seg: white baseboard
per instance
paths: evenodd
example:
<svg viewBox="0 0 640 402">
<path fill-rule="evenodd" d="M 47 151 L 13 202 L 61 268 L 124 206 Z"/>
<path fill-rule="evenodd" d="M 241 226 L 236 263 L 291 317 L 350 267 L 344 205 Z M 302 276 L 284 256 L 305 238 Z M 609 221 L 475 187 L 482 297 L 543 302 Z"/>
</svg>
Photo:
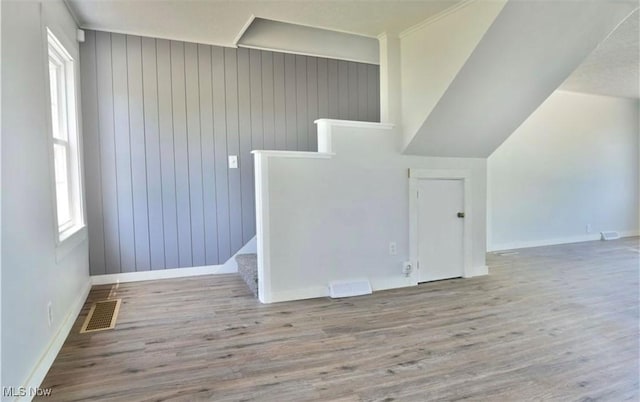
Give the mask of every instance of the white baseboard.
<svg viewBox="0 0 640 402">
<path fill-rule="evenodd" d="M 470 278 L 475 277 L 488 275 L 489 274 L 488 265 L 483 265 L 485 266 L 481 266 L 473 267 L 472 271 L 472 275 L 464 276 L 464 278 Z"/>
<path fill-rule="evenodd" d="M 266 304 L 280 302 L 299 300 L 309 299 L 329 296 L 329 290 L 328 286 L 314 286 L 306 288 L 272 292 L 269 300 L 260 300 L 260 302 Z"/>
<path fill-rule="evenodd" d="M 143 281 L 187 277 L 207 275 L 218 274 L 233 273 L 237 272 L 237 268 L 224 267 L 226 265 L 213 265 L 208 266 L 168 269 L 124 273 L 101 275 L 91 276 L 92 285 L 99 285 L 119 283 Z"/>
<path fill-rule="evenodd" d="M 498 244 L 488 247 L 488 252 L 502 251 L 507 250 L 537 247 L 555 245 L 575 243 L 590 241 L 600 240 L 600 232 L 575 236 L 559 238 L 545 239 L 529 241 L 521 241 Z M 640 231 L 635 230 L 633 231 L 618 231 L 621 238 L 639 236 Z"/>
<path fill-rule="evenodd" d="M 62 347 L 74 324 L 76 319 L 80 313 L 89 294 L 91 287 L 91 280 L 88 280 L 78 296 L 74 301 L 59 329 L 50 342 L 45 352 L 40 359 L 25 383 L 23 387 L 27 390 L 39 388 L 41 384 Z M 30 396 L 18 397 L 15 401 L 29 401 L 34 397 Z"/>
<path fill-rule="evenodd" d="M 256 253 L 256 238 L 253 237 L 236 253 L 223 264 L 206 266 L 168 269 L 132 272 L 91 276 L 92 285 L 99 285 L 143 281 L 188 277 L 205 275 L 237 273 L 237 263 L 235 259 L 237 254 Z"/>
</svg>

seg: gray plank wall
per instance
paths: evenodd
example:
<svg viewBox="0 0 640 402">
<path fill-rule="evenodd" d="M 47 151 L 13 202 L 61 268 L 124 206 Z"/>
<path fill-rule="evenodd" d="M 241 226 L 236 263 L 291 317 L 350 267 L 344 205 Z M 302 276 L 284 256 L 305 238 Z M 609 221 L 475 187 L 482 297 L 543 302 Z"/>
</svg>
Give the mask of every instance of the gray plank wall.
<svg viewBox="0 0 640 402">
<path fill-rule="evenodd" d="M 252 149 L 317 151 L 315 120 L 321 117 L 379 122 L 379 67 L 373 65 L 264 51 L 229 48 L 86 30 L 86 41 L 80 49 L 86 193 L 91 275 L 222 264 L 255 235 L 254 183 Z M 239 169 L 228 169 L 227 155 L 238 155 Z"/>
</svg>

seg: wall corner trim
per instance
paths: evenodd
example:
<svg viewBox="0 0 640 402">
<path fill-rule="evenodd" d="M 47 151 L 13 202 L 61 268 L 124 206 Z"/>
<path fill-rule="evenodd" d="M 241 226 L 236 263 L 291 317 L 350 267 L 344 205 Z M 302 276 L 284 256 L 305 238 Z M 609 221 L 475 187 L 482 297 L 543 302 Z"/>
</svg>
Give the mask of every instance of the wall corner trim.
<svg viewBox="0 0 640 402">
<path fill-rule="evenodd" d="M 69 310 L 57 332 L 51 340 L 43 354 L 24 384 L 25 389 L 34 389 L 40 387 L 45 377 L 62 347 L 83 307 L 91 289 L 91 278 L 89 278 Z M 18 397 L 15 401 L 29 401 L 32 397 L 28 396 Z"/>
</svg>

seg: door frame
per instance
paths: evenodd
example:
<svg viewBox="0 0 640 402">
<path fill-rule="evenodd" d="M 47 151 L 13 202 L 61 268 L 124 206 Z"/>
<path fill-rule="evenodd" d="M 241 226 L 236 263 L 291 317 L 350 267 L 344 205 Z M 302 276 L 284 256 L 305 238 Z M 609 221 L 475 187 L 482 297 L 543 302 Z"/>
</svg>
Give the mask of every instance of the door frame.
<svg viewBox="0 0 640 402">
<path fill-rule="evenodd" d="M 419 278 L 417 269 L 418 255 L 418 197 L 418 180 L 463 180 L 463 193 L 464 211 L 465 215 L 463 225 L 463 278 L 473 277 L 472 256 L 472 223 L 473 219 L 472 208 L 472 178 L 471 171 L 467 169 L 409 169 L 409 211 L 410 217 L 409 232 L 409 248 L 410 260 L 412 267 L 417 268 L 412 270 L 411 275 L 417 285 Z"/>
</svg>

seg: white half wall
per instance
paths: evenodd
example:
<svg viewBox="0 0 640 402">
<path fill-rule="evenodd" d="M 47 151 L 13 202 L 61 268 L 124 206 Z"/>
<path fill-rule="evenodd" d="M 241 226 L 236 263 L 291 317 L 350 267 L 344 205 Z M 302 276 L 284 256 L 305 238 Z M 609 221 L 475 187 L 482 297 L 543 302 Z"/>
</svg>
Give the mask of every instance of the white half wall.
<svg viewBox="0 0 640 402">
<path fill-rule="evenodd" d="M 640 200 L 638 195 L 639 181 L 639 100 L 608 97 L 561 91 L 556 91 L 488 158 L 488 250 L 497 250 L 599 239 L 599 231 L 614 230 L 624 235 L 638 234 Z"/>
<path fill-rule="evenodd" d="M 255 151 L 256 167 L 257 240 L 260 298 L 263 303 L 327 296 L 329 281 L 357 279 L 368 279 L 375 290 L 417 285 L 417 274 L 406 278 L 402 273 L 402 263 L 409 260 L 409 168 L 428 169 L 462 169 L 470 171 L 473 183 L 471 209 L 467 214 L 472 221 L 472 265 L 477 274 L 485 274 L 486 198 L 486 160 L 467 158 L 436 158 L 400 155 L 397 149 L 397 134 L 392 125 L 320 119 L 318 123 L 319 153 Z M 389 255 L 389 242 L 397 242 L 397 255 Z"/>
<path fill-rule="evenodd" d="M 2 3 L 2 119 L 2 289 L 2 338 L 2 387 L 38 387 L 63 342 L 89 289 L 88 250 L 86 236 L 63 254 L 56 250 L 57 229 L 54 222 L 54 190 L 51 181 L 47 119 L 47 50 L 45 25 L 51 28 L 59 39 L 76 47 L 69 49 L 77 58 L 76 25 L 62 1 L 12 1 Z M 48 302 L 52 303 L 52 325 L 48 324 Z"/>
</svg>

